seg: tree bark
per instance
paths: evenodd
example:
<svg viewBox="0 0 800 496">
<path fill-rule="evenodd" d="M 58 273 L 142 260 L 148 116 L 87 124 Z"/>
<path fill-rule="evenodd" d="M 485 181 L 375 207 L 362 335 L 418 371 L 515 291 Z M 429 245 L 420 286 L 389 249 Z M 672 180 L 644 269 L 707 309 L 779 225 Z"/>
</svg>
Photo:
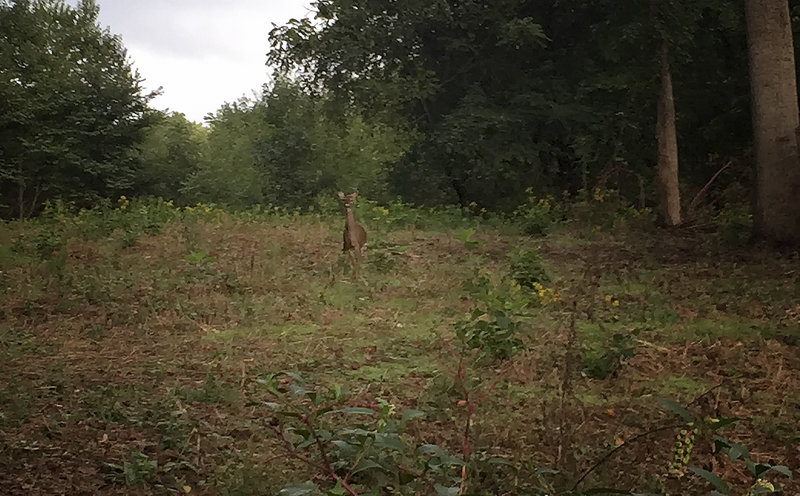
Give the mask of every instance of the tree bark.
<svg viewBox="0 0 800 496">
<path fill-rule="evenodd" d="M 760 239 L 778 243 L 800 245 L 800 158 L 797 133 L 799 124 L 797 89 L 793 43 L 788 4 L 788 0 L 745 0 L 754 137 L 756 184 L 754 216 L 754 234 Z"/>
<path fill-rule="evenodd" d="M 666 226 L 676 226 L 682 224 L 679 183 L 679 168 L 675 108 L 671 72 L 669 62 L 669 49 L 667 41 L 662 41 L 659 59 L 660 65 L 660 84 L 657 115 L 657 137 L 659 154 L 657 168 L 657 186 L 659 197 L 659 207 L 658 211 L 660 219 Z"/>
</svg>

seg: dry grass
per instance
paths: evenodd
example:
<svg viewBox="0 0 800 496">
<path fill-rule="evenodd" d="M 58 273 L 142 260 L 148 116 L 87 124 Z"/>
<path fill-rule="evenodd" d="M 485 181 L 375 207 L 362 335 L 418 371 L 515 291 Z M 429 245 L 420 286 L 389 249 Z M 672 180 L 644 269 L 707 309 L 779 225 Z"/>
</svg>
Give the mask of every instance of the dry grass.
<svg viewBox="0 0 800 496">
<path fill-rule="evenodd" d="M 159 234 L 143 235 L 130 247 L 121 249 L 119 231 L 95 241 L 70 239 L 62 275 L 33 257 L 4 254 L 0 333 L 0 495 L 173 494 L 192 488 L 191 494 L 272 495 L 288 480 L 305 479 L 304 469 L 289 461 L 270 461 L 276 446 L 263 425 L 267 412 L 251 404 L 262 397 L 253 381 L 262 374 L 297 370 L 315 384 L 346 384 L 355 394 L 354 403 L 380 396 L 401 406 L 428 409 L 430 420 L 416 433 L 420 441 L 438 443 L 457 451 L 464 420 L 457 393 L 439 365 L 455 363 L 452 322 L 471 305 L 460 286 L 479 266 L 503 272 L 507 250 L 520 244 L 540 245 L 563 302 L 539 311 L 529 325 L 527 350 L 516 356 L 507 376 L 483 407 L 475 426 L 476 448 L 501 456 L 554 467 L 564 440 L 557 428 L 568 417 L 575 444 L 570 448 L 580 473 L 617 443 L 652 428 L 669 417 L 653 399 L 665 395 L 687 404 L 701 415 L 749 417 L 754 421 L 730 428 L 730 437 L 748 444 L 755 459 L 800 467 L 796 426 L 800 420 L 800 367 L 796 342 L 800 326 L 790 315 L 800 296 L 796 259 L 752 252 L 727 253 L 695 239 L 599 236 L 579 243 L 567 232 L 542 242 L 479 231 L 486 242 L 473 254 L 445 232 L 397 231 L 373 234 L 365 282 L 352 281 L 339 245 L 341 223 L 304 218 L 251 222 L 224 216 L 218 220 L 168 223 Z M 595 482 L 669 492 L 679 486 L 701 492 L 702 482 L 664 478 L 675 431 L 664 431 L 622 450 L 589 478 Z M 611 334 L 637 331 L 636 356 L 606 380 L 572 376 L 573 397 L 565 404 L 560 399 L 566 340 L 574 299 L 580 311 L 577 331 L 582 352 L 603 347 Z M 707 464 L 738 488 L 748 484 L 742 466 L 709 455 L 709 439 L 698 440 L 695 464 Z M 31 227 L 11 224 L 0 239 L 17 240 Z M 476 367 L 474 375 L 491 381 L 497 365 Z M 781 480 L 790 495 L 800 492 L 796 483 Z M 619 306 L 609 306 L 606 295 L 619 300 Z"/>
</svg>

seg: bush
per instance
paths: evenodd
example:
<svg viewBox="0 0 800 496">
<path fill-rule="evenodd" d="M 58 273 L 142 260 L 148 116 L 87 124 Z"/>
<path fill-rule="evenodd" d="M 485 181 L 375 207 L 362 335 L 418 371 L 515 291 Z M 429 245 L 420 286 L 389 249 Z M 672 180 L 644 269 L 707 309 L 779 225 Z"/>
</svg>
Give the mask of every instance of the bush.
<svg viewBox="0 0 800 496">
<path fill-rule="evenodd" d="M 545 236 L 555 224 L 561 221 L 564 217 L 563 208 L 551 197 L 538 198 L 531 194 L 529 189 L 529 196 L 526 202 L 518 208 L 514 213 L 515 218 L 522 228 L 524 233 L 535 236 Z"/>
<path fill-rule="evenodd" d="M 512 280 L 504 280 L 495 285 L 486 275 L 479 275 L 465 284 L 466 288 L 475 300 L 475 307 L 461 320 L 455 323 L 456 335 L 467 347 L 480 350 L 484 353 L 495 358 L 505 359 L 524 346 L 518 336 L 524 326 L 522 319 L 526 314 L 530 301 L 523 292 L 521 286 Z"/>
<path fill-rule="evenodd" d="M 715 221 L 721 241 L 726 245 L 733 247 L 740 247 L 745 245 L 749 242 L 751 235 L 753 223 L 752 215 L 749 206 L 743 205 L 726 205 L 719 213 L 716 217 Z"/>
<path fill-rule="evenodd" d="M 538 252 L 534 250 L 524 249 L 518 249 L 510 255 L 511 267 L 511 274 L 515 281 L 523 287 L 533 289 L 536 283 L 541 284 L 549 282 L 550 278 L 543 267 L 542 260 Z"/>
</svg>

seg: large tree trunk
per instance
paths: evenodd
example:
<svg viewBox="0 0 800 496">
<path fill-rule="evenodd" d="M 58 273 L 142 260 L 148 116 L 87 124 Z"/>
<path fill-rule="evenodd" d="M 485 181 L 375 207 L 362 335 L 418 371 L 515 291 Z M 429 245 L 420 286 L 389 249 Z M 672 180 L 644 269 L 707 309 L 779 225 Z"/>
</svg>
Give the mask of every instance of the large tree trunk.
<svg viewBox="0 0 800 496">
<path fill-rule="evenodd" d="M 756 190 L 754 216 L 756 237 L 778 243 L 800 244 L 800 161 L 797 132 L 799 124 L 794 52 L 788 4 L 787 0 L 745 0 L 749 56 L 756 169 Z"/>
<path fill-rule="evenodd" d="M 659 154 L 657 168 L 657 186 L 659 197 L 659 207 L 658 211 L 660 219 L 666 226 L 676 226 L 681 224 L 681 212 L 679 182 L 679 168 L 674 99 L 670 66 L 668 43 L 663 41 L 660 52 L 660 86 L 658 102 L 657 129 L 657 137 Z"/>
</svg>

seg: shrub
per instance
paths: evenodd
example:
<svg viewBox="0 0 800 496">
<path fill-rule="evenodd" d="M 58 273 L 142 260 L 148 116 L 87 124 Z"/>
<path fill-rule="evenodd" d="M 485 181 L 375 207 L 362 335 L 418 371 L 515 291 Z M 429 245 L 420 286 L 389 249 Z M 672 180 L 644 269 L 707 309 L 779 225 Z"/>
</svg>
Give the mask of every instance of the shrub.
<svg viewBox="0 0 800 496">
<path fill-rule="evenodd" d="M 536 283 L 542 284 L 551 281 L 543 266 L 541 257 L 537 251 L 528 249 L 518 249 L 510 255 L 511 267 L 511 274 L 515 281 L 523 287 L 529 288 L 533 288 Z"/>
<path fill-rule="evenodd" d="M 480 350 L 487 355 L 501 359 L 508 358 L 516 351 L 522 348 L 523 344 L 518 336 L 524 326 L 523 318 L 530 303 L 519 284 L 512 280 L 506 279 L 495 285 L 486 275 L 479 275 L 465 284 L 466 288 L 475 300 L 475 307 L 461 320 L 455 323 L 456 335 L 467 347 Z"/>
</svg>

